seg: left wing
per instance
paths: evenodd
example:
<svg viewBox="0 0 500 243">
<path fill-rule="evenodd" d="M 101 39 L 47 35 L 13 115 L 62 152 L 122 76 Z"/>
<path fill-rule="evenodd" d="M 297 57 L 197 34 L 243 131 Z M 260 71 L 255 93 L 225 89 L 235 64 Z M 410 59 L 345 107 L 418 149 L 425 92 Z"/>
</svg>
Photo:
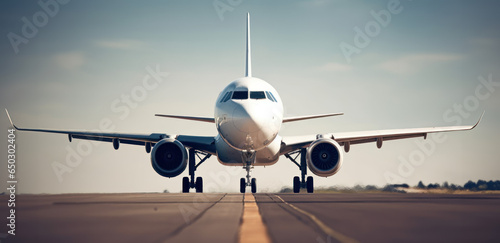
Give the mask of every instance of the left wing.
<svg viewBox="0 0 500 243">
<path fill-rule="evenodd" d="M 468 126 L 458 126 L 438 127 L 422 128 L 404 129 L 382 130 L 355 132 L 334 133 L 323 135 L 324 138 L 329 138 L 334 140 L 344 147 L 345 152 L 348 152 L 351 144 L 359 144 L 372 142 L 376 142 L 379 149 L 382 145 L 383 141 L 420 137 L 426 138 L 429 133 L 457 131 L 470 130 L 476 127 L 480 122 L 484 114 L 484 112 L 476 123 L 476 124 Z M 283 145 L 280 154 L 282 155 L 298 149 L 307 147 L 318 138 L 312 134 L 307 136 L 289 137 L 283 137 Z"/>
<path fill-rule="evenodd" d="M 16 130 L 23 131 L 41 132 L 50 133 L 67 134 L 70 142 L 71 142 L 73 138 L 78 139 L 90 140 L 108 142 L 112 142 L 116 150 L 120 143 L 146 146 L 146 150 L 148 151 L 159 141 L 165 138 L 174 138 L 178 140 L 187 147 L 193 148 L 213 155 L 216 153 L 214 144 L 215 138 L 213 137 L 179 135 L 170 135 L 158 133 L 144 134 L 116 133 L 81 131 L 58 130 L 42 129 L 22 128 L 15 126 L 6 108 L 7 115 L 11 124 Z"/>
</svg>

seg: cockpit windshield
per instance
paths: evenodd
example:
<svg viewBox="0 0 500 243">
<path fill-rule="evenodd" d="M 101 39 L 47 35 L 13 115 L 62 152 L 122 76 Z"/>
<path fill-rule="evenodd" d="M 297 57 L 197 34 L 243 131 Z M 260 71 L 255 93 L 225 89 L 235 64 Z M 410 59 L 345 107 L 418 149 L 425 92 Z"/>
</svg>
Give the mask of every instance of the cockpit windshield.
<svg viewBox="0 0 500 243">
<path fill-rule="evenodd" d="M 248 99 L 248 91 L 234 91 L 232 97 L 232 99 L 239 99 L 243 100 L 244 99 Z"/>
<path fill-rule="evenodd" d="M 259 100 L 268 98 L 267 99 L 273 102 L 277 102 L 276 98 L 273 95 L 270 91 L 249 91 L 251 92 L 245 91 L 232 91 L 234 92 L 229 91 L 221 98 L 220 103 L 226 102 L 230 99 L 237 100 L 245 100 L 249 98 Z"/>
<path fill-rule="evenodd" d="M 250 94 L 250 98 L 253 99 L 266 99 L 266 97 L 264 91 L 251 91 Z"/>
</svg>

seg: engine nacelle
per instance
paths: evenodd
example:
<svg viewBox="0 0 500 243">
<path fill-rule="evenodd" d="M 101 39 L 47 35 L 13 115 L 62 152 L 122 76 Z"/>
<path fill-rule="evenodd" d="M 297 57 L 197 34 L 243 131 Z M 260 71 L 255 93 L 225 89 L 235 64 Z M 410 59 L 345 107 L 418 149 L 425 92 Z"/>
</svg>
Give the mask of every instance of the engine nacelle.
<svg viewBox="0 0 500 243">
<path fill-rule="evenodd" d="M 309 168 L 315 175 L 325 177 L 333 175 L 339 171 L 341 167 L 343 159 L 343 155 L 339 145 L 335 140 L 324 138 L 322 138 L 315 141 L 311 144 L 307 150 L 306 160 Z"/>
<path fill-rule="evenodd" d="M 172 138 L 165 138 L 156 143 L 153 148 L 151 154 L 151 159 L 152 165 L 155 171 L 162 176 L 167 177 L 174 177 L 182 173 L 186 169 L 188 161 L 188 155 L 186 149 L 181 142 Z"/>
</svg>

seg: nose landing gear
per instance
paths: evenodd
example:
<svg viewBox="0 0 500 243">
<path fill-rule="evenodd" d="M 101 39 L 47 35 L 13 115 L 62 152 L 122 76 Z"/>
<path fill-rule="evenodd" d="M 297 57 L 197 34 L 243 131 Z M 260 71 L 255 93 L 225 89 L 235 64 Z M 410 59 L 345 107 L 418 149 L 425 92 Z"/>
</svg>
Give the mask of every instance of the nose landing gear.
<svg viewBox="0 0 500 243">
<path fill-rule="evenodd" d="M 243 167 L 246 171 L 247 172 L 246 179 L 241 177 L 240 182 L 240 190 L 241 194 L 246 192 L 246 187 L 249 186 L 251 187 L 251 191 L 252 193 L 256 193 L 257 189 L 256 179 L 255 178 L 251 178 L 250 173 L 251 169 L 253 169 L 253 165 L 255 161 L 255 156 L 256 152 L 253 150 L 246 150 L 242 152 L 242 158 L 244 162 L 244 167 Z"/>
</svg>

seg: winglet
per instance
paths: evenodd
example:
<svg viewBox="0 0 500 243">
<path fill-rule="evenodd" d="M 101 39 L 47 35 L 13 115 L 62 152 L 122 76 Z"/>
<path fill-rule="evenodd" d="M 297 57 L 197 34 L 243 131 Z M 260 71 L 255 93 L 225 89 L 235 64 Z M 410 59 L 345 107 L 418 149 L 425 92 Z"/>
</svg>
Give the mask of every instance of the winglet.
<svg viewBox="0 0 500 243">
<path fill-rule="evenodd" d="M 13 123 L 9 113 L 7 109 L 5 109 L 7 115 L 12 127 L 15 127 L 13 128 L 18 129 Z"/>
<path fill-rule="evenodd" d="M 250 35 L 250 16 L 248 12 L 247 14 L 247 20 L 246 45 L 246 64 L 245 77 L 250 77 L 252 76 L 251 65 L 251 54 Z"/>
<path fill-rule="evenodd" d="M 478 121 L 477 122 L 471 129 L 474 129 L 481 121 L 484 115 L 485 111 L 483 111 Z"/>
</svg>

